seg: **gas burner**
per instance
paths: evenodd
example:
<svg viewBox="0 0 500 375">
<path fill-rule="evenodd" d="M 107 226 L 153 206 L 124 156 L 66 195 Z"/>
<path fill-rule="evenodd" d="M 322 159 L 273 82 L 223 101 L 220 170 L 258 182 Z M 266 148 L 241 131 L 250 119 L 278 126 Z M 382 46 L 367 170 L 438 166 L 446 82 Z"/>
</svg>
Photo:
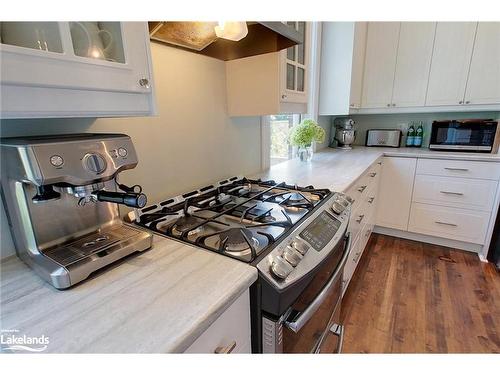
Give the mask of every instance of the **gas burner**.
<svg viewBox="0 0 500 375">
<path fill-rule="evenodd" d="M 252 232 L 244 228 L 232 228 L 219 234 L 219 242 L 226 252 L 240 252 L 244 251 L 249 250 L 253 247 L 254 248 L 259 245 L 259 241 L 253 236 Z"/>
<path fill-rule="evenodd" d="M 197 233 L 203 230 L 203 225 L 201 225 L 206 220 L 190 215 L 186 215 L 176 220 L 171 229 L 172 234 L 180 236 L 187 232 L 191 234 Z"/>
<path fill-rule="evenodd" d="M 332 193 L 326 189 L 315 189 L 311 186 L 299 187 L 281 182 L 254 180 L 238 177 L 233 177 L 228 179 L 139 210 L 139 218 L 135 221 L 140 225 L 167 236 L 248 262 L 252 262 L 270 248 L 285 235 L 317 206 Z"/>
<path fill-rule="evenodd" d="M 307 203 L 308 201 L 305 197 L 305 196 L 298 192 L 294 192 L 294 193 L 289 194 L 285 199 L 292 203 Z"/>
</svg>

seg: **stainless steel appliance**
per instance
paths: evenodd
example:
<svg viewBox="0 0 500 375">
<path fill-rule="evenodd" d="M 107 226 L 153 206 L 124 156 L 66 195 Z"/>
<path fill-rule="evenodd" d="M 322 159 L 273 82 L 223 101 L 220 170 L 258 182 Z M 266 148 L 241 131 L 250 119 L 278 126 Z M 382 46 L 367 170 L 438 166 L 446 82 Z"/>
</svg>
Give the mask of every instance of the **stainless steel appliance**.
<svg viewBox="0 0 500 375">
<path fill-rule="evenodd" d="M 123 223 L 119 216 L 118 203 L 137 208 L 146 205 L 146 197 L 139 186 L 129 187 L 116 182 L 118 173 L 135 167 L 138 162 L 135 150 L 130 137 L 120 134 L 80 134 L 74 135 L 47 136 L 1 139 L 1 194 L 18 256 L 54 287 L 61 289 L 67 288 L 85 279 L 93 272 L 131 253 L 148 249 L 152 243 L 152 235 L 146 231 Z M 117 187 L 125 191 L 118 192 Z"/>
<path fill-rule="evenodd" d="M 498 271 L 500 271 L 500 210 L 497 216 L 493 232 L 491 243 L 488 254 L 488 260 L 494 264 Z"/>
<path fill-rule="evenodd" d="M 144 227 L 162 235 L 225 255 L 249 263 L 260 271 L 258 280 L 251 288 L 252 326 L 252 346 L 254 352 L 299 352 L 340 351 L 343 328 L 339 319 L 342 291 L 341 278 L 350 247 L 347 232 L 351 203 L 351 199 L 341 193 L 333 193 L 326 189 L 315 189 L 311 186 L 302 188 L 272 181 L 251 180 L 241 177 L 235 177 L 147 207 L 129 214 L 129 219 Z"/>
<path fill-rule="evenodd" d="M 432 126 L 429 148 L 435 150 L 460 151 L 487 152 L 485 153 L 498 152 L 500 134 L 498 125 L 498 121 L 494 121 L 490 119 L 468 119 L 470 120 L 433 121 Z"/>
<path fill-rule="evenodd" d="M 396 147 L 394 148 L 400 147 L 400 144 L 402 135 L 401 130 L 393 129 L 395 130 L 377 129 L 371 129 L 367 131 L 366 142 L 366 146 L 371 147 Z"/>
<path fill-rule="evenodd" d="M 356 133 L 354 129 L 354 120 L 347 118 L 336 118 L 332 125 L 331 132 L 334 136 L 330 143 L 330 147 L 336 147 L 341 149 L 348 150 L 352 149 L 351 144 L 353 144 L 355 140 Z"/>
</svg>

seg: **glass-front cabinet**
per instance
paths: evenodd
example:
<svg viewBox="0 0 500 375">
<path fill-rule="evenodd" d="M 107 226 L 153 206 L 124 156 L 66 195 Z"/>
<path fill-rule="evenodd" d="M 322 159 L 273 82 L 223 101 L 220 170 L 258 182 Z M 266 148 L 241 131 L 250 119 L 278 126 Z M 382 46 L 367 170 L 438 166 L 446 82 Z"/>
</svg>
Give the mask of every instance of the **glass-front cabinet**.
<svg viewBox="0 0 500 375">
<path fill-rule="evenodd" d="M 307 78 L 308 61 L 309 57 L 307 53 L 309 46 L 309 41 L 307 33 L 308 26 L 306 22 L 287 21 L 287 25 L 298 31 L 301 35 L 304 42 L 300 44 L 290 47 L 282 52 L 282 68 L 282 91 L 281 100 L 285 102 L 290 102 L 307 103 Z"/>
<path fill-rule="evenodd" d="M 101 116 L 142 115 L 153 114 L 154 108 L 151 60 L 147 24 L 143 22 L 101 22 L 76 21 L 72 22 L 0 22 L 1 104 L 1 118 L 38 117 Z"/>
</svg>

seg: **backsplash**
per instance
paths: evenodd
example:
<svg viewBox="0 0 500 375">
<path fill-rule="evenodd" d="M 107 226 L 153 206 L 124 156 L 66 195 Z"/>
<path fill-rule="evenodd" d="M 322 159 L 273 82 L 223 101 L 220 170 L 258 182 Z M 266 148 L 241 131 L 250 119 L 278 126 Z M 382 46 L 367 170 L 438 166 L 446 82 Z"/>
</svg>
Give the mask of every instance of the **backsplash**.
<svg viewBox="0 0 500 375">
<path fill-rule="evenodd" d="M 403 131 L 402 145 L 405 145 L 407 130 L 412 121 L 416 126 L 422 121 L 424 128 L 424 132 L 423 147 L 428 147 L 430 136 L 431 125 L 434 120 L 443 120 L 479 118 L 486 119 L 484 118 L 500 119 L 500 112 L 447 112 L 441 113 L 387 114 L 361 115 L 355 115 L 349 116 L 355 120 L 356 138 L 354 145 L 364 145 L 366 140 L 366 131 L 369 129 L 399 129 Z M 336 116 L 322 116 L 329 117 L 330 123 Z M 325 123 L 327 120 L 323 118 L 321 123 Z"/>
</svg>

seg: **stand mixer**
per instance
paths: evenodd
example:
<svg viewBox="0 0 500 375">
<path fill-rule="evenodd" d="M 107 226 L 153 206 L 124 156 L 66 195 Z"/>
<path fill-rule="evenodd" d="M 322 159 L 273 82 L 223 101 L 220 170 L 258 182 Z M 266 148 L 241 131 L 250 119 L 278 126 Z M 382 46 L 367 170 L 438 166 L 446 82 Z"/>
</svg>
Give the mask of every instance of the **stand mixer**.
<svg viewBox="0 0 500 375">
<path fill-rule="evenodd" d="M 333 123 L 331 130 L 332 134 L 335 134 L 334 138 L 330 144 L 330 147 L 335 147 L 335 140 L 337 144 L 336 147 L 341 149 L 348 150 L 352 149 L 351 143 L 352 145 L 355 140 L 354 120 L 347 118 L 336 118 Z"/>
<path fill-rule="evenodd" d="M 124 223 L 120 218 L 118 204 L 140 209 L 146 205 L 147 199 L 139 185 L 131 187 L 117 183 L 117 175 L 125 170 L 134 168 L 138 162 L 135 149 L 129 136 L 121 134 L 78 134 L 74 135 L 45 136 L 1 139 L 1 193 L 9 224 L 18 256 L 44 279 L 59 289 L 65 289 L 87 278 L 94 272 L 132 253 L 150 248 L 152 244 L 152 234 Z"/>
</svg>

